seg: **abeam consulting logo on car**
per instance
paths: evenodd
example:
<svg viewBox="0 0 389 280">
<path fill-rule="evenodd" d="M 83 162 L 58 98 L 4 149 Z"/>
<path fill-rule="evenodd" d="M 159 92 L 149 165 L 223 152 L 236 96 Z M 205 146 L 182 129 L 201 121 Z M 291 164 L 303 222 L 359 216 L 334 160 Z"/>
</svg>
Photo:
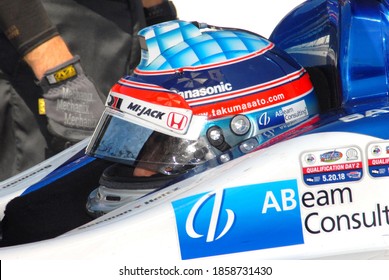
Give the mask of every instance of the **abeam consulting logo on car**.
<svg viewBox="0 0 389 280">
<path fill-rule="evenodd" d="M 300 210 L 298 189 L 296 180 L 281 181 L 216 190 L 184 198 L 173 202 L 177 226 L 182 259 L 189 259 L 233 253 L 295 245 L 304 243 Z"/>
</svg>

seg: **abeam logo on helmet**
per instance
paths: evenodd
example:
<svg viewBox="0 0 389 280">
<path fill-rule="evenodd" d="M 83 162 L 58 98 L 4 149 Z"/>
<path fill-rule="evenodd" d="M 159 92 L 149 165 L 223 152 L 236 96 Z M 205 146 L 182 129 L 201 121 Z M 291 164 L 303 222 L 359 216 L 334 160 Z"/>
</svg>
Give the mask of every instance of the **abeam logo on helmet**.
<svg viewBox="0 0 389 280">
<path fill-rule="evenodd" d="M 232 86 L 231 83 L 225 83 L 221 82 L 217 85 L 208 87 L 204 87 L 199 89 L 195 89 L 183 91 L 178 92 L 185 100 L 197 98 L 216 94 L 228 92 L 232 90 Z"/>
</svg>

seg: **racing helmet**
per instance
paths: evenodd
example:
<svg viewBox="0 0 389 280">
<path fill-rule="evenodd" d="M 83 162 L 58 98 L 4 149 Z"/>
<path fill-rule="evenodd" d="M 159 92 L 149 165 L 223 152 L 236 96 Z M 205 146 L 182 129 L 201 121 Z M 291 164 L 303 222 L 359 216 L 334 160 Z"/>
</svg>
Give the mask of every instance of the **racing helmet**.
<svg viewBox="0 0 389 280">
<path fill-rule="evenodd" d="M 245 30 L 217 27 L 195 22 L 176 20 L 147 27 L 139 32 L 139 39 L 142 51 L 141 60 L 133 74 L 123 77 L 114 85 L 107 98 L 105 110 L 87 148 L 87 154 L 123 165 L 147 169 L 165 176 L 176 176 L 203 164 L 213 162 L 212 166 L 224 163 L 242 155 L 279 141 L 307 129 L 318 120 L 319 110 L 313 86 L 305 69 L 271 42 L 260 36 Z"/>
</svg>

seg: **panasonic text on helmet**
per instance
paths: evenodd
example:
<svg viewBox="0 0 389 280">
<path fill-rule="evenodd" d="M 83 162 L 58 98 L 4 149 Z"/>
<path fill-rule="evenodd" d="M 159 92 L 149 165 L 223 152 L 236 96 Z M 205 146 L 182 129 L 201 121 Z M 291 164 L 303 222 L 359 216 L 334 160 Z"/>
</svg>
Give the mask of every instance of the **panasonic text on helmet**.
<svg viewBox="0 0 389 280">
<path fill-rule="evenodd" d="M 196 89 L 183 91 L 177 92 L 185 99 L 190 99 L 210 95 L 227 92 L 232 90 L 232 86 L 231 83 L 226 83 L 220 82 L 220 84 L 214 86 L 199 88 L 201 89 Z"/>
</svg>

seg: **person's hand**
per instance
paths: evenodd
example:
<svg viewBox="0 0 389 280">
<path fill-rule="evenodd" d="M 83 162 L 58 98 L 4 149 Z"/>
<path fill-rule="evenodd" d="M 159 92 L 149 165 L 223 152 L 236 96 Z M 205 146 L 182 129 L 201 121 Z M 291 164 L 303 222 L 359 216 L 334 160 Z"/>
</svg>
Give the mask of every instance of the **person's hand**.
<svg viewBox="0 0 389 280">
<path fill-rule="evenodd" d="M 100 98 L 97 89 L 90 79 L 86 76 L 81 66 L 79 57 L 75 56 L 74 58 L 50 70 L 46 71 L 39 83 L 43 90 L 43 96 L 45 104 L 45 112 L 48 119 L 48 129 L 53 136 L 62 138 L 73 143 L 77 142 L 92 134 L 97 123 L 104 108 L 104 104 Z"/>
</svg>

